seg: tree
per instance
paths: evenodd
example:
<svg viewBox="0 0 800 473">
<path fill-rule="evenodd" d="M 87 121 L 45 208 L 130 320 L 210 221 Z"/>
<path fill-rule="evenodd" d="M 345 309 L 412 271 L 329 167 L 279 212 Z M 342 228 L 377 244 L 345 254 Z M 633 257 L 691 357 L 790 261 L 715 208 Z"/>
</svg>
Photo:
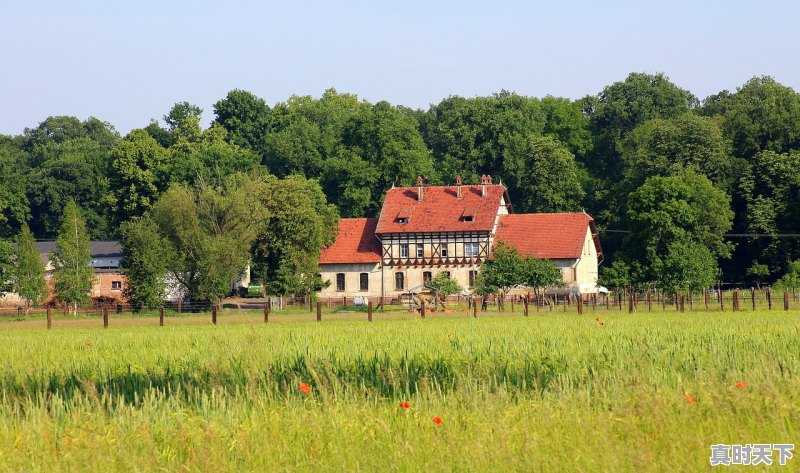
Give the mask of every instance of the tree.
<svg viewBox="0 0 800 473">
<path fill-rule="evenodd" d="M 448 272 L 441 272 L 425 285 L 436 293 L 439 298 L 443 301 L 449 296 L 455 294 L 459 294 L 465 289 L 457 283 L 458 282 L 451 278 Z"/>
<path fill-rule="evenodd" d="M 732 244 L 724 240 L 724 234 L 731 229 L 733 214 L 730 208 L 730 198 L 723 191 L 718 189 L 704 176 L 689 170 L 675 176 L 663 177 L 658 176 L 647 179 L 643 185 L 629 196 L 627 216 L 631 232 L 625 239 L 624 260 L 641 263 L 641 273 L 632 276 L 635 284 L 658 280 L 656 272 L 662 263 L 661 259 L 669 254 L 670 245 L 678 241 L 685 242 L 692 241 L 708 248 L 715 257 L 728 258 L 732 249 Z"/>
<path fill-rule="evenodd" d="M 504 298 L 511 289 L 524 283 L 526 278 L 526 262 L 520 257 L 517 248 L 501 240 L 496 243 L 492 252 L 492 257 L 483 262 L 475 282 L 475 287 L 478 294 L 485 295 L 500 292 Z"/>
<path fill-rule="evenodd" d="M 660 288 L 672 292 L 698 292 L 713 285 L 718 275 L 718 269 L 716 259 L 710 250 L 700 243 L 688 239 L 674 241 L 669 244 L 665 256 L 659 260 L 655 270 L 657 276 L 656 281 Z"/>
<path fill-rule="evenodd" d="M 504 141 L 505 147 L 503 154 L 504 167 L 509 179 L 509 189 L 515 197 L 515 202 L 524 212 L 558 212 L 579 210 L 581 200 L 584 195 L 579 176 L 579 171 L 573 155 L 561 146 L 557 140 L 548 136 L 522 135 L 508 136 Z"/>
<path fill-rule="evenodd" d="M 171 247 L 164 237 L 160 234 L 159 229 L 152 219 L 139 217 L 123 223 L 121 227 L 121 245 L 123 249 L 123 257 L 120 263 L 120 270 L 126 278 L 126 285 L 123 292 L 124 297 L 135 307 L 153 309 L 162 305 L 166 299 L 167 289 L 166 279 L 169 262 L 175 260 L 175 256 L 171 254 Z"/>
<path fill-rule="evenodd" d="M 531 257 L 526 257 L 523 261 L 522 269 L 523 273 L 522 284 L 533 289 L 537 296 L 548 286 L 553 286 L 563 284 L 563 277 L 561 272 L 552 261 L 548 260 Z"/>
<path fill-rule="evenodd" d="M 181 128 L 185 133 L 187 125 L 192 127 L 200 122 L 203 110 L 199 107 L 188 102 L 176 102 L 167 115 L 163 117 L 164 121 L 168 125 L 170 132 L 181 135 Z"/>
<path fill-rule="evenodd" d="M 175 281 L 191 300 L 215 302 L 230 292 L 233 282 L 246 267 L 250 259 L 250 250 L 265 212 L 252 197 L 260 184 L 259 179 L 241 174 L 235 174 L 226 178 L 222 184 L 214 185 L 200 183 L 193 187 L 175 184 L 164 193 L 148 215 L 168 251 L 167 272 L 168 279 Z M 143 261 L 152 261 L 150 252 Z M 148 272 L 146 267 L 136 271 Z"/>
<path fill-rule="evenodd" d="M 113 193 L 113 203 L 118 223 L 133 217 L 140 216 L 153 205 L 158 195 L 158 178 L 159 170 L 165 165 L 168 152 L 144 130 L 132 130 L 113 150 L 111 154 L 112 160 L 110 178 L 110 186 Z"/>
<path fill-rule="evenodd" d="M 0 240 L 0 296 L 14 289 L 12 284 L 10 283 L 14 281 L 15 276 L 14 253 L 14 249 L 10 242 L 6 240 Z"/>
<path fill-rule="evenodd" d="M 26 221 L 30 213 L 29 204 L 26 194 L 26 155 L 12 139 L 7 140 L 0 134 L 0 237 L 10 237 L 22 223 Z"/>
<path fill-rule="evenodd" d="M 269 292 L 273 294 L 310 294 L 317 284 L 318 262 L 322 248 L 333 243 L 338 225 L 338 213 L 334 205 L 329 204 L 318 183 L 299 176 L 290 176 L 282 180 L 270 176 L 261 181 L 258 186 L 252 188 L 253 204 L 266 210 L 267 216 L 259 224 L 257 237 L 253 245 L 253 264 L 263 277 Z"/>
<path fill-rule="evenodd" d="M 92 288 L 94 277 L 94 270 L 89 264 L 91 260 L 91 252 L 86 223 L 82 217 L 80 210 L 74 200 L 69 200 L 65 208 L 60 231 L 56 240 L 56 251 L 50 256 L 54 268 L 53 277 L 55 284 L 55 290 L 60 301 L 73 306 L 73 315 L 77 316 L 77 307 L 86 301 Z"/>
<path fill-rule="evenodd" d="M 778 288 L 795 289 L 800 287 L 800 260 L 797 260 L 790 263 L 786 272 L 776 283 L 774 287 Z"/>
<path fill-rule="evenodd" d="M 263 99 L 257 97 L 251 93 L 243 90 L 236 89 L 229 92 L 225 97 L 214 104 L 215 122 L 224 128 L 227 132 L 228 140 L 237 146 L 251 150 L 260 155 L 264 153 L 266 145 L 265 140 L 269 132 L 271 115 L 270 108 Z"/>
<path fill-rule="evenodd" d="M 723 128 L 727 137 L 732 141 L 734 155 L 748 160 L 760 151 L 768 150 L 781 153 L 800 148 L 800 95 L 791 88 L 780 84 L 770 77 L 753 77 L 725 101 L 725 106 L 720 108 L 724 118 Z"/>
<path fill-rule="evenodd" d="M 631 276 L 631 270 L 628 264 L 620 258 L 618 258 L 610 265 L 600 267 L 600 271 L 598 283 L 604 286 L 615 288 L 618 290 L 628 288 L 632 285 L 633 279 Z"/>
<path fill-rule="evenodd" d="M 627 188 L 632 190 L 641 185 L 648 177 L 676 175 L 688 168 L 705 175 L 719 188 L 730 191 L 734 183 L 734 169 L 745 164 L 735 161 L 730 154 L 730 143 L 723 135 L 718 121 L 691 113 L 686 113 L 676 117 L 664 119 L 658 118 L 647 121 L 633 130 L 623 145 L 622 155 Z"/>
<path fill-rule="evenodd" d="M 591 169 L 604 178 L 614 177 L 620 172 L 619 147 L 626 135 L 642 123 L 655 118 L 669 118 L 681 115 L 698 105 L 698 99 L 689 92 L 674 85 L 665 74 L 630 73 L 624 81 L 607 86 L 598 96 L 596 101 L 591 102 L 592 108 L 584 111 L 589 114 L 589 127 L 595 137 L 595 149 L 588 164 Z"/>
<path fill-rule="evenodd" d="M 15 292 L 26 301 L 26 315 L 31 305 L 37 307 L 43 302 L 47 295 L 47 283 L 45 277 L 45 267 L 41 260 L 39 252 L 36 247 L 34 237 L 27 225 L 23 225 L 18 240 L 15 265 Z"/>
</svg>

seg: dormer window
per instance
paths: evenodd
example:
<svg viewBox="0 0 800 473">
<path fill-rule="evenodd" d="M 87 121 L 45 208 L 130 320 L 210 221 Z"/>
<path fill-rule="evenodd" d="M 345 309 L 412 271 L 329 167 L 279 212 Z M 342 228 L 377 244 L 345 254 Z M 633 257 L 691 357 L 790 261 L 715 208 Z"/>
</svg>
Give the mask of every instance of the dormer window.
<svg viewBox="0 0 800 473">
<path fill-rule="evenodd" d="M 471 215 L 466 215 L 462 216 L 461 220 L 465 222 L 472 222 L 474 219 L 475 218 Z"/>
<path fill-rule="evenodd" d="M 406 217 L 399 217 L 396 219 L 397 223 L 402 224 L 407 224 L 408 222 L 408 218 Z"/>
</svg>

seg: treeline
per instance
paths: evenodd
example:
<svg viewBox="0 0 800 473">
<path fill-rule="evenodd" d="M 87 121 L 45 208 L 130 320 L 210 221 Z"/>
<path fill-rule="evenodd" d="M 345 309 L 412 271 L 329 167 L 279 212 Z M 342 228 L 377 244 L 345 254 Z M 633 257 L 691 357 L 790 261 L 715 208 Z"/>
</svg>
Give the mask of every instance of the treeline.
<svg viewBox="0 0 800 473">
<path fill-rule="evenodd" d="M 70 198 L 82 209 L 92 238 L 119 238 L 125 222 L 141 217 L 152 219 L 161 199 L 172 197 L 177 187 L 202 195 L 201 189 L 221 189 L 240 172 L 275 184 L 290 176 L 315 184 L 342 217 L 376 216 L 384 193 L 392 184 L 411 185 L 419 174 L 436 184 L 453 184 L 456 174 L 475 184 L 484 173 L 507 185 L 516 212 L 587 211 L 597 219 L 606 256 L 604 280 L 611 285 L 705 286 L 717 279 L 748 284 L 771 283 L 789 271 L 791 262 L 800 259 L 800 239 L 781 235 L 800 234 L 800 95 L 768 77 L 755 77 L 733 92 L 724 91 L 701 100 L 661 75 L 632 73 L 624 80 L 610 85 L 597 94 L 574 101 L 556 97 L 532 98 L 504 91 L 488 97 L 449 97 L 423 111 L 382 102 L 372 103 L 328 89 L 320 98 L 294 97 L 272 106 L 247 91 L 233 90 L 212 106 L 216 117 L 208 129 L 200 127 L 201 108 L 185 102 L 176 104 L 159 123 L 155 121 L 122 137 L 109 124 L 95 118 L 51 117 L 18 136 L 0 136 L 0 236 L 13 239 L 26 221 L 38 239 L 55 237 L 63 210 Z M 260 205 L 258 192 L 239 196 L 252 206 Z M 294 203 L 289 200 L 281 202 L 290 211 Z M 686 274 L 702 274 L 691 282 Z M 760 235 L 736 238 L 729 234 Z"/>
</svg>

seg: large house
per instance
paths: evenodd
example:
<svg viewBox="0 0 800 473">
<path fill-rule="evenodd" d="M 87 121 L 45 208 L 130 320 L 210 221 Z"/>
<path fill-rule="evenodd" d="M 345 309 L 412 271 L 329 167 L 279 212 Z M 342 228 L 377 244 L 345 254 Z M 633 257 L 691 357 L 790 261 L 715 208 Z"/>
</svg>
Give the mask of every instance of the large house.
<svg viewBox="0 0 800 473">
<path fill-rule="evenodd" d="M 446 272 L 470 293 L 481 265 L 490 255 L 494 246 L 501 240 L 516 247 L 521 254 L 550 260 L 561 270 L 565 285 L 562 290 L 584 294 L 595 293 L 597 289 L 598 264 L 603 256 L 593 218 L 584 213 L 513 214 L 508 191 L 503 185 L 493 184 L 490 176 L 484 176 L 480 185 L 462 185 L 460 177 L 454 186 L 427 186 L 418 178 L 418 187 L 396 187 L 387 191 L 379 218 L 341 219 L 336 241 L 321 252 L 320 273 L 323 280 L 331 283 L 320 292 L 320 297 L 382 297 L 393 299 L 430 280 L 441 272 Z"/>
<path fill-rule="evenodd" d="M 119 241 L 90 241 L 91 260 L 89 264 L 94 270 L 95 276 L 90 294 L 91 298 L 95 299 L 124 301 L 122 292 L 127 281 L 118 268 L 123 254 Z M 50 283 L 53 271 L 53 266 L 50 259 L 51 255 L 56 250 L 55 241 L 38 241 L 36 245 L 41 261 L 45 265 L 46 277 L 48 281 L 50 290 L 48 301 L 53 298 L 54 294 L 52 284 Z M 9 293 L 0 298 L 0 305 L 20 305 L 24 303 L 16 293 Z"/>
</svg>

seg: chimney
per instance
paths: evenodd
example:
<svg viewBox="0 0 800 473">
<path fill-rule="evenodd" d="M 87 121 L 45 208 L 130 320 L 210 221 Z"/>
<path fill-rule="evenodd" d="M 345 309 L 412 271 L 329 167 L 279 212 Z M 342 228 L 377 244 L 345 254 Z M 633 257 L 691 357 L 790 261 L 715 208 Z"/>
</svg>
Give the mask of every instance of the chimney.
<svg viewBox="0 0 800 473">
<path fill-rule="evenodd" d="M 486 175 L 482 175 L 481 179 L 482 191 L 482 197 L 486 197 L 487 193 L 487 184 L 489 181 L 489 177 Z"/>
<path fill-rule="evenodd" d="M 417 176 L 418 196 L 418 201 L 422 202 L 423 198 L 423 190 L 424 192 L 423 184 L 423 180 L 421 176 Z"/>
<path fill-rule="evenodd" d="M 457 198 L 462 198 L 462 179 L 460 175 L 456 177 L 457 194 Z"/>
</svg>

